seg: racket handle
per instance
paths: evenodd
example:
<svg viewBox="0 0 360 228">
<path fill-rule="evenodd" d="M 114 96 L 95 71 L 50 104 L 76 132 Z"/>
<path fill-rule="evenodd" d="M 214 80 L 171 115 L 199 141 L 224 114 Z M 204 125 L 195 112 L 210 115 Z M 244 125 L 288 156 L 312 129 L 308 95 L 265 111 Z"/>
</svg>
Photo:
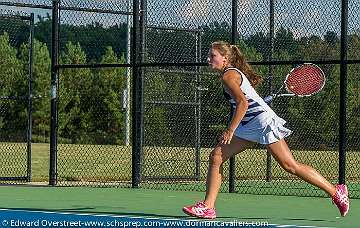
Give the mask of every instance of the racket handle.
<svg viewBox="0 0 360 228">
<path fill-rule="evenodd" d="M 273 100 L 274 96 L 272 95 L 268 95 L 270 96 L 267 96 L 263 98 L 264 102 L 268 104 Z"/>
</svg>

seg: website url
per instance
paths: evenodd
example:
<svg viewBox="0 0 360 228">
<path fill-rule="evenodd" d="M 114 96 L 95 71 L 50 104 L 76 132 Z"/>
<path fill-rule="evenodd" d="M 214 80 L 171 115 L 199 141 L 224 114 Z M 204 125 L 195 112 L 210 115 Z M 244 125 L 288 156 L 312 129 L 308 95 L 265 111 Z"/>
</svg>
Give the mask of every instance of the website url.
<svg viewBox="0 0 360 228">
<path fill-rule="evenodd" d="M 12 220 L 3 220 L 1 224 L 4 227 L 125 227 L 123 228 L 130 227 L 268 227 L 270 223 L 262 221 L 236 221 L 238 220 L 230 221 L 201 221 L 189 220 L 185 221 L 175 220 L 165 220 L 157 221 L 159 220 L 139 221 L 124 221 L 115 219 L 107 221 L 72 221 L 36 220 L 31 220 L 33 221 L 25 220 L 14 219 Z"/>
</svg>

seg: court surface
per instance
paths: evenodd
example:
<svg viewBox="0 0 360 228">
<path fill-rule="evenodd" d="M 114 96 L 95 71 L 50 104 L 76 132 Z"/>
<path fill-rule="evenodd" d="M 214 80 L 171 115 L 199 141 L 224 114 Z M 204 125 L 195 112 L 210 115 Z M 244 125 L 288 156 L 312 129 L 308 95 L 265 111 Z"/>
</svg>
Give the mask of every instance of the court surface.
<svg viewBox="0 0 360 228">
<path fill-rule="evenodd" d="M 352 199 L 350 213 L 345 217 L 340 217 L 337 209 L 328 198 L 299 197 L 262 195 L 251 195 L 220 193 L 217 203 L 217 212 L 218 218 L 214 220 L 202 220 L 191 218 L 181 212 L 181 208 L 203 198 L 204 192 L 168 191 L 158 190 L 110 188 L 58 187 L 0 186 L 0 226 L 5 227 L 90 227 L 216 227 L 319 227 L 356 228 L 360 227 L 360 199 Z"/>
</svg>

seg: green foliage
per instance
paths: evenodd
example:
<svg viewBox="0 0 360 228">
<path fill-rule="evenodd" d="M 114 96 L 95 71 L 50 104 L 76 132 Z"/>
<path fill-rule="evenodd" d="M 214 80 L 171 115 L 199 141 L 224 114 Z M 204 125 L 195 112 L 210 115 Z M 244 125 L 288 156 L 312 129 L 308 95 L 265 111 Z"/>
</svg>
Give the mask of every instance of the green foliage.
<svg viewBox="0 0 360 228">
<path fill-rule="evenodd" d="M 58 129 L 59 133 L 59 137 L 71 139 L 74 143 L 80 140 L 84 132 L 84 128 L 87 124 L 82 119 L 81 104 L 81 98 L 86 95 L 91 83 L 91 75 L 89 69 L 65 69 L 60 72 L 59 79 L 59 117 L 58 115 L 59 123 Z M 60 54 L 60 63 L 65 64 L 80 64 L 86 62 L 86 56 L 79 44 L 72 44 L 70 41 L 66 46 L 66 50 Z"/>
<path fill-rule="evenodd" d="M 282 27 L 276 32 L 274 42 L 274 51 L 276 52 L 281 50 L 285 50 L 290 53 L 296 53 L 298 50 L 299 46 L 293 34 L 290 29 L 286 29 Z"/>
<path fill-rule="evenodd" d="M 61 51 L 66 51 L 68 42 L 75 44 L 79 43 L 86 55 L 88 60 L 100 62 L 102 57 L 105 53 L 107 47 L 112 47 L 117 56 L 121 56 L 126 50 L 127 25 L 124 22 L 117 25 L 109 26 L 105 26 L 96 22 L 91 24 L 81 25 L 63 24 L 61 25 L 60 36 L 67 39 L 60 39 L 60 47 Z M 44 18 L 40 16 L 35 26 L 35 38 L 42 42 L 46 43 L 49 49 L 51 48 L 51 25 L 52 21 L 50 15 Z"/>
<path fill-rule="evenodd" d="M 49 14 L 48 13 L 46 18 L 39 16 L 38 17 L 38 21 L 35 25 L 34 32 L 35 38 L 41 42 L 47 44 L 47 46 L 50 52 L 51 44 L 52 26 L 52 22 L 51 18 Z"/>
<path fill-rule="evenodd" d="M 193 67 L 176 67 L 164 68 L 146 68 L 145 73 L 145 140 L 148 145 L 164 145 L 193 146 L 196 129 L 194 114 L 198 111 L 192 106 L 164 103 L 169 102 L 201 102 L 201 124 L 202 146 L 212 146 L 217 133 L 225 126 L 228 119 L 228 107 L 222 95 L 222 87 L 217 75 L 202 67 L 198 69 Z M 125 117 L 121 102 L 126 79 L 125 68 L 77 69 L 61 69 L 59 77 L 59 124 L 58 129 L 60 142 L 95 144 L 123 144 L 125 131 Z M 280 98 L 272 105 L 276 112 L 287 121 L 294 133 L 290 140 L 301 149 L 316 145 L 322 148 L 333 147 L 337 142 L 339 123 L 339 92 L 340 70 L 338 65 L 321 65 L 327 77 L 326 86 L 320 94 L 307 98 Z M 60 64 L 103 63 L 125 63 L 124 55 L 126 48 L 126 24 L 107 27 L 96 23 L 80 26 L 65 24 L 61 26 L 61 37 L 66 37 L 66 43 L 61 44 Z M 35 28 L 36 39 L 34 43 L 34 96 L 43 96 L 34 100 L 34 137 L 49 137 L 50 105 L 48 94 L 50 89 L 50 58 L 49 54 L 51 31 L 51 21 L 50 17 L 37 21 Z M 327 32 L 324 37 L 314 36 L 296 38 L 289 29 L 281 28 L 275 33 L 273 60 L 326 60 L 339 59 L 339 39 L 335 32 Z M 5 96 L 28 96 L 28 46 L 24 36 L 16 36 L 15 46 L 7 33 L 0 33 L 0 95 Z M 195 60 L 195 34 L 180 31 L 160 30 L 149 30 L 146 38 L 155 42 L 147 44 L 146 61 L 185 62 Z M 359 66 L 350 64 L 348 68 L 347 120 L 350 146 L 357 145 L 360 107 Z M 269 60 L 269 34 L 259 33 L 237 40 L 236 44 L 251 63 Z M 206 61 L 209 44 L 216 40 L 230 41 L 231 27 L 228 23 L 215 23 L 201 26 L 201 61 Z M 277 66 L 273 67 L 253 65 L 254 69 L 264 78 L 264 83 L 257 88 L 262 97 L 269 93 L 271 84 L 272 89 L 278 88 L 286 75 L 293 66 Z M 8 130 L 19 122 L 26 124 L 26 105 L 13 103 L 6 106 L 6 114 L 1 116 L 0 125 L 3 133 L 7 135 L 16 134 L 17 130 Z M 354 34 L 349 36 L 348 59 L 360 59 L 360 37 Z M 208 89 L 203 91 L 196 90 L 198 86 Z"/>
<path fill-rule="evenodd" d="M 37 40 L 34 40 L 33 58 L 33 71 L 32 80 L 33 92 L 32 94 L 35 99 L 33 99 L 33 132 L 34 142 L 43 142 L 49 137 L 50 133 L 50 104 L 48 96 L 50 89 L 50 77 L 49 77 L 51 70 L 50 68 L 51 64 L 50 55 L 47 46 L 43 43 Z M 29 47 L 28 43 L 23 43 L 20 48 L 19 58 L 21 62 L 23 68 L 25 72 L 29 69 Z M 27 80 L 24 80 L 24 83 L 27 83 Z"/>
<path fill-rule="evenodd" d="M 5 32 L 8 36 L 10 45 L 16 48 L 19 48 L 21 44 L 28 41 L 29 32 L 29 28 L 28 23 L 22 20 L 18 19 L 2 17 L 0 21 L 0 35 L 3 35 Z"/>
<path fill-rule="evenodd" d="M 86 101 L 94 105 L 91 105 L 86 113 L 86 118 L 88 121 L 87 128 L 88 132 L 96 132 L 96 144 L 122 144 L 125 136 L 125 118 L 121 103 L 123 91 L 126 85 L 126 70 L 123 68 L 104 68 L 93 72 L 92 82 L 89 89 L 90 93 L 87 94 Z M 125 57 L 118 58 L 111 47 L 107 47 L 105 54 L 102 58 L 101 63 L 125 63 Z"/>
<path fill-rule="evenodd" d="M 61 139 L 71 143 L 102 144 L 121 144 L 123 140 L 125 132 L 124 125 L 124 116 L 120 102 L 123 89 L 125 88 L 125 70 L 117 68 L 105 68 L 100 70 L 80 69 L 65 69 L 60 73 L 59 106 L 59 135 Z M 61 63 L 68 64 L 80 64 L 86 62 L 86 54 L 81 48 L 79 44 L 74 45 L 70 42 L 66 45 L 66 49 L 62 54 L 60 59 Z M 105 54 L 102 58 L 101 63 L 125 63 L 124 57 L 118 58 L 115 54 L 111 47 L 107 47 Z"/>
<path fill-rule="evenodd" d="M 348 72 L 347 95 L 347 121 L 348 145 L 359 145 L 359 141 L 360 111 L 360 68 L 359 64 L 353 64 L 348 67 Z M 348 54 L 349 52 L 348 59 L 360 59 L 360 37 L 356 35 L 351 35 L 349 38 L 349 47 Z"/>
<path fill-rule="evenodd" d="M 0 96 L 6 96 L 10 97 L 19 96 L 27 96 L 27 85 L 25 84 L 27 75 L 23 70 L 20 62 L 17 57 L 18 52 L 16 48 L 11 46 L 9 40 L 9 35 L 5 33 L 0 36 Z M 18 133 L 18 129 L 26 129 L 26 103 L 22 102 L 14 102 L 10 100 L 9 101 L 5 100 L 6 101 L 1 102 L 0 107 L 1 114 L 0 121 L 0 134 L 1 138 L 11 138 L 16 141 L 17 140 L 22 140 Z"/>
<path fill-rule="evenodd" d="M 17 57 L 17 49 L 11 46 L 9 42 L 9 34 L 5 33 L 0 36 L 0 68 L 1 66 L 0 75 L 0 84 L 4 86 L 0 86 L 0 94 L 4 96 L 10 96 L 21 95 L 19 94 L 25 90 L 21 88 L 18 88 L 19 84 L 18 84 L 21 79 L 24 79 L 23 73 L 21 70 L 20 63 Z M 21 91 L 16 90 L 20 89 Z"/>
</svg>

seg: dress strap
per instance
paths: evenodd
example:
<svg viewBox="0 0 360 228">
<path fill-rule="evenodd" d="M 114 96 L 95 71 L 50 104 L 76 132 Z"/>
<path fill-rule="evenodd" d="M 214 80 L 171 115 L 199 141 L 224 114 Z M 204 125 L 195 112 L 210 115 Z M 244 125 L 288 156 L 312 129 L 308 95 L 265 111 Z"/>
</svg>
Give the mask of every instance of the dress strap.
<svg viewBox="0 0 360 228">
<path fill-rule="evenodd" d="M 234 70 L 238 72 L 240 74 L 241 78 L 241 85 L 239 86 L 241 86 L 244 80 L 244 78 L 246 78 L 245 74 L 237 68 L 233 67 L 229 67 L 225 69 L 223 73 L 224 73 L 230 70 Z"/>
</svg>

